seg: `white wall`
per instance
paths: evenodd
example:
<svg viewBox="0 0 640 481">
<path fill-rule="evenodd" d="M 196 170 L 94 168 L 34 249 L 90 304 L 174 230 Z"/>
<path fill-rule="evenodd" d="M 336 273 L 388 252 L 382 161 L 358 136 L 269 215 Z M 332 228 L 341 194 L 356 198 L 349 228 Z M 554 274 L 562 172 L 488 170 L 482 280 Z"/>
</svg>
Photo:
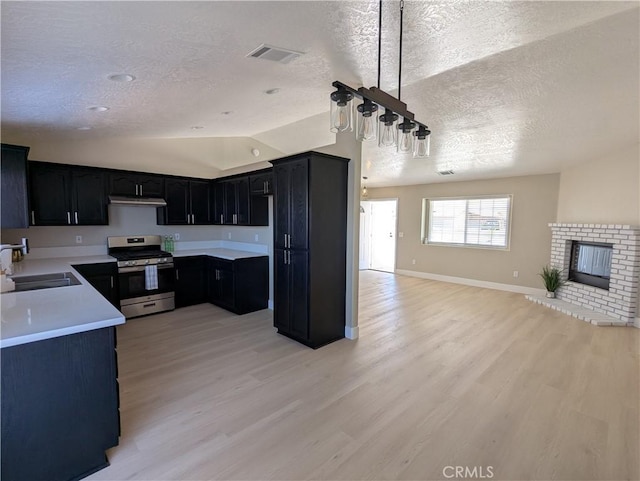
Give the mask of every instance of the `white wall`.
<svg viewBox="0 0 640 481">
<path fill-rule="evenodd" d="M 564 223 L 628 224 L 640 227 L 640 143 L 623 150 L 612 153 L 606 157 L 581 164 L 561 172 L 558 202 L 557 222 Z"/>
<path fill-rule="evenodd" d="M 403 238 L 398 235 L 396 269 L 440 276 L 446 276 L 530 288 L 542 288 L 538 273 L 550 260 L 551 232 L 547 224 L 555 222 L 559 179 L 557 174 L 474 181 L 452 182 L 423 185 L 369 189 L 369 198 L 398 198 L 398 234 L 403 233 Z M 421 238 L 422 202 L 424 198 L 467 196 L 480 196 L 489 194 L 512 194 L 512 206 L 511 238 L 509 250 L 433 245 L 423 244 Z M 518 278 L 513 278 L 513 271 L 518 271 Z"/>
</svg>

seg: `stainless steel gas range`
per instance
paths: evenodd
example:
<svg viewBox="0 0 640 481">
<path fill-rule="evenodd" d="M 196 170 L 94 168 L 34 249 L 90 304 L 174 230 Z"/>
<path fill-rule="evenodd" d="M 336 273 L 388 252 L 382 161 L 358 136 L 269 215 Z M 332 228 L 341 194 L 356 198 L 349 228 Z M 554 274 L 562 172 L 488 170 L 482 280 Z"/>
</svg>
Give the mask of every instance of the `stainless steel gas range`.
<svg viewBox="0 0 640 481">
<path fill-rule="evenodd" d="M 171 253 L 161 250 L 162 240 L 161 236 L 153 235 L 151 236 L 108 237 L 108 254 L 117 259 L 121 311 L 127 318 L 131 318 L 175 309 L 175 273 L 173 259 Z"/>
</svg>

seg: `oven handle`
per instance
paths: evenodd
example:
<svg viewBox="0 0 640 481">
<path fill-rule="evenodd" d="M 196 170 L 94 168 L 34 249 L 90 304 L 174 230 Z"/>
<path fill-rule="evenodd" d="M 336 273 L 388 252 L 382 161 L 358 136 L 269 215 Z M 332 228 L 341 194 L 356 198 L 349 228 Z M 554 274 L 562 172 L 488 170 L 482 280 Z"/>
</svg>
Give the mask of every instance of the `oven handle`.
<svg viewBox="0 0 640 481">
<path fill-rule="evenodd" d="M 146 266 L 134 266 L 130 267 L 122 267 L 118 268 L 118 273 L 126 273 L 139 272 L 144 271 Z M 173 263 L 171 264 L 167 264 L 157 265 L 158 270 L 163 269 L 175 268 Z"/>
</svg>

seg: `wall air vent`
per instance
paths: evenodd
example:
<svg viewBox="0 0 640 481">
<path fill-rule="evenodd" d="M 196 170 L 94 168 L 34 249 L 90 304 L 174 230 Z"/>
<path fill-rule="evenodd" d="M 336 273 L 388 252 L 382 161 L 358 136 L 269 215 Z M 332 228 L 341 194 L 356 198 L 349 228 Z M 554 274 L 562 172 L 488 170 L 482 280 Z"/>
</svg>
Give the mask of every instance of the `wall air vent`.
<svg viewBox="0 0 640 481">
<path fill-rule="evenodd" d="M 453 175 L 454 173 L 454 171 L 452 170 L 445 170 L 441 171 L 437 171 L 438 175 L 444 176 Z"/>
<path fill-rule="evenodd" d="M 249 53 L 247 57 L 259 58 L 286 64 L 304 54 L 303 53 L 278 47 L 271 46 L 266 44 L 261 44 L 261 45 Z"/>
</svg>

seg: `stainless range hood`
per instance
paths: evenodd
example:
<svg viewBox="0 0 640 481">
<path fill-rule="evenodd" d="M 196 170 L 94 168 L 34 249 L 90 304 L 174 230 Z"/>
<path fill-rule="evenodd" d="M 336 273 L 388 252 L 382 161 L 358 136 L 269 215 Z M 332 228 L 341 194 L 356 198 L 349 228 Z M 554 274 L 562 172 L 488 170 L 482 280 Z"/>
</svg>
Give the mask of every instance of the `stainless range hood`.
<svg viewBox="0 0 640 481">
<path fill-rule="evenodd" d="M 135 197 L 111 195 L 109 198 L 109 203 L 116 205 L 129 205 L 142 206 L 163 207 L 167 205 L 166 201 L 162 198 L 142 197 Z"/>
</svg>

